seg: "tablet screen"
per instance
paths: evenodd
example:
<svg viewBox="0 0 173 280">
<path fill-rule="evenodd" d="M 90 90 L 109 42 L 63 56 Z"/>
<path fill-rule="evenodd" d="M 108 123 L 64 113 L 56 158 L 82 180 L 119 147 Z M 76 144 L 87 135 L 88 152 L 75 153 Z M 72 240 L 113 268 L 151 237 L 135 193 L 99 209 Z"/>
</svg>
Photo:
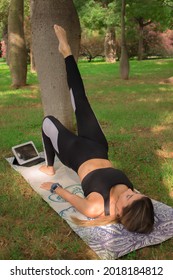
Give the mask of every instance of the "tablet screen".
<svg viewBox="0 0 173 280">
<path fill-rule="evenodd" d="M 27 162 L 33 159 L 38 157 L 38 154 L 33 144 L 34 143 L 26 143 L 26 144 L 15 146 L 17 147 L 13 147 L 13 152 L 15 153 L 16 157 L 20 164 Z"/>
</svg>

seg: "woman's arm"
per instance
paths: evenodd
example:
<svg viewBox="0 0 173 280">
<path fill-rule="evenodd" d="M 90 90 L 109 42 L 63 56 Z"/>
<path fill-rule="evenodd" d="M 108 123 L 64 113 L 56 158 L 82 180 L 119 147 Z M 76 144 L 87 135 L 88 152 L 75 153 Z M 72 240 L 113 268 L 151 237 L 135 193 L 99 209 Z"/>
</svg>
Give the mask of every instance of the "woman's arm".
<svg viewBox="0 0 173 280">
<path fill-rule="evenodd" d="M 73 206 L 81 213 L 88 217 L 92 218 L 96 218 L 97 217 L 101 214 L 100 210 L 102 207 L 98 206 L 96 202 L 90 201 L 86 198 L 82 198 L 77 195 L 73 194 L 65 189 L 58 187 L 57 189 L 56 187 L 55 193 L 60 196 L 65 200 L 67 201 Z M 52 182 L 45 182 L 47 183 L 43 183 L 40 187 L 46 190 L 50 191 L 51 185 L 54 183 Z"/>
</svg>

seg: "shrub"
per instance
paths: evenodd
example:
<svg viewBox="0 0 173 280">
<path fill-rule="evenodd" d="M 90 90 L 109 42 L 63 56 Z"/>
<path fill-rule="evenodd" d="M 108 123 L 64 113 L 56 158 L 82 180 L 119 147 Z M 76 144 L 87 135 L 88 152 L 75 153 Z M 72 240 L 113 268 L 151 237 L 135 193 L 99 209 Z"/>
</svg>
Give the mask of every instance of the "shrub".
<svg viewBox="0 0 173 280">
<path fill-rule="evenodd" d="M 6 45 L 4 40 L 3 40 L 0 42 L 1 46 L 1 56 L 2 58 L 6 58 Z"/>
<path fill-rule="evenodd" d="M 161 32 L 158 30 L 156 25 L 152 24 L 152 25 L 145 28 L 144 35 L 144 52 L 145 52 L 147 56 L 159 56 L 163 57 L 172 56 L 173 54 L 173 31 L 168 29 L 164 32 Z"/>
<path fill-rule="evenodd" d="M 103 57 L 104 57 L 104 38 L 102 36 L 96 35 L 94 35 L 90 37 L 86 37 L 82 38 L 80 49 L 80 56 L 84 56 L 87 57 L 88 61 L 90 61 L 96 57 L 100 56 Z"/>
</svg>

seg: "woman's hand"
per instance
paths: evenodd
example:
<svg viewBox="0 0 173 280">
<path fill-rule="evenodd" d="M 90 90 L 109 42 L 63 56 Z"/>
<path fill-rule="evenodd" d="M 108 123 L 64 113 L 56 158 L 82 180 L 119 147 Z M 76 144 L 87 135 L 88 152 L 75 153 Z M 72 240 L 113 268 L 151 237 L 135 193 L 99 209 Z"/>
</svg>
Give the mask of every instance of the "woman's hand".
<svg viewBox="0 0 173 280">
<path fill-rule="evenodd" d="M 40 188 L 50 191 L 51 187 L 51 185 L 54 183 L 52 182 L 45 182 L 41 184 Z"/>
</svg>

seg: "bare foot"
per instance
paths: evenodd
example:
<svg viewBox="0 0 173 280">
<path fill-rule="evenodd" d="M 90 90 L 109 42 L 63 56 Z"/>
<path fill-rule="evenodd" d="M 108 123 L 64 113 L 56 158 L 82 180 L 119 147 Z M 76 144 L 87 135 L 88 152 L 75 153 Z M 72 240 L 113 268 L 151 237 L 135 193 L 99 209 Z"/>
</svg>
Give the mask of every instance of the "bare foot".
<svg viewBox="0 0 173 280">
<path fill-rule="evenodd" d="M 54 26 L 55 33 L 59 41 L 59 49 L 60 53 L 64 56 L 64 58 L 72 54 L 71 51 L 70 47 L 68 43 L 66 32 L 61 26 L 55 25 Z"/>
<path fill-rule="evenodd" d="M 48 175 L 53 176 L 55 173 L 54 167 L 52 166 L 48 166 L 44 165 L 40 167 L 39 170 L 44 173 Z"/>
</svg>

